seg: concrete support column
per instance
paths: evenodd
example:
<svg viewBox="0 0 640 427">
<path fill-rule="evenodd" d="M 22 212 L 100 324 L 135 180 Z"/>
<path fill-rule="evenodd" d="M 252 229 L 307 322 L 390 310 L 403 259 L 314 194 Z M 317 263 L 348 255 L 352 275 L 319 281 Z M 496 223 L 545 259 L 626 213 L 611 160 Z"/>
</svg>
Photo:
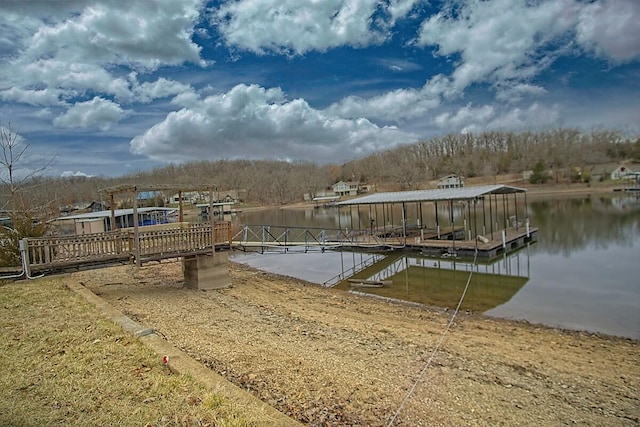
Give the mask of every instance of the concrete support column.
<svg viewBox="0 0 640 427">
<path fill-rule="evenodd" d="M 218 252 L 214 255 L 210 254 L 197 255 L 192 257 L 186 257 L 183 259 L 185 287 L 193 289 L 204 290 L 209 290 L 227 288 L 231 286 L 231 281 L 229 273 L 228 256 L 226 252 Z"/>
</svg>

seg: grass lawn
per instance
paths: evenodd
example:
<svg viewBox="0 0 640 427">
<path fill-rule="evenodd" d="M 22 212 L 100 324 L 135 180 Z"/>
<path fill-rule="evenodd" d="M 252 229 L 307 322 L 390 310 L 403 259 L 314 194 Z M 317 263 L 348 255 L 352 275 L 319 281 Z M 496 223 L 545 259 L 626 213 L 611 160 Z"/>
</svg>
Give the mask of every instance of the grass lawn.
<svg viewBox="0 0 640 427">
<path fill-rule="evenodd" d="M 253 425 L 242 414 L 242 409 L 234 406 L 222 396 L 209 392 L 189 377 L 172 374 L 156 354 L 112 322 L 99 316 L 91 305 L 66 287 L 63 277 L 29 282 L 0 283 L 0 426 L 58 425 L 77 426 L 97 425 L 182 426 L 240 426 Z"/>
</svg>

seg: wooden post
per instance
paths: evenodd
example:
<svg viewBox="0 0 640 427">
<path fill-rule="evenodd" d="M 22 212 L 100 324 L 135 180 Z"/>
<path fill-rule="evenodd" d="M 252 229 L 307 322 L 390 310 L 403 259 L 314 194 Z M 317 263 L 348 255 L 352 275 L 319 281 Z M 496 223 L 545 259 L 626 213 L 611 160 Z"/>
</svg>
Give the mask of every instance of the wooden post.
<svg viewBox="0 0 640 427">
<path fill-rule="evenodd" d="M 140 248 L 139 232 L 138 215 L 138 205 L 137 207 L 138 192 L 136 187 L 134 187 L 133 196 L 133 210 L 134 232 L 134 244 L 135 246 L 134 251 L 136 259 L 136 265 L 139 269 L 141 267 Z"/>
<path fill-rule="evenodd" d="M 475 248 L 477 252 L 478 244 L 478 235 L 477 214 L 477 206 L 478 200 L 476 197 L 474 200 L 473 198 L 474 212 L 474 219 L 475 239 Z"/>
<path fill-rule="evenodd" d="M 449 201 L 450 216 L 452 235 L 452 242 L 453 254 L 455 254 L 455 226 L 453 208 L 453 201 Z"/>
<path fill-rule="evenodd" d="M 110 204 L 110 214 L 111 224 L 110 231 L 113 231 L 118 229 L 115 219 L 115 210 L 114 212 L 115 206 L 115 201 L 114 194 L 110 192 L 109 196 Z"/>
<path fill-rule="evenodd" d="M 209 190 L 209 220 L 211 228 L 211 232 L 212 252 L 212 256 L 215 256 L 215 223 L 213 209 L 213 190 L 211 187 Z"/>
<path fill-rule="evenodd" d="M 440 230 L 438 214 L 438 205 L 437 201 L 434 202 L 435 206 L 435 220 L 437 232 L 437 238 L 440 239 Z"/>
<path fill-rule="evenodd" d="M 402 204 L 402 219 L 403 227 L 404 241 L 404 245 L 406 245 L 407 240 L 407 236 L 406 217 L 406 206 L 404 202 Z"/>
<path fill-rule="evenodd" d="M 181 224 L 184 220 L 183 208 L 182 197 L 182 193 L 181 189 L 178 193 L 179 205 L 179 218 L 178 220 Z"/>
</svg>

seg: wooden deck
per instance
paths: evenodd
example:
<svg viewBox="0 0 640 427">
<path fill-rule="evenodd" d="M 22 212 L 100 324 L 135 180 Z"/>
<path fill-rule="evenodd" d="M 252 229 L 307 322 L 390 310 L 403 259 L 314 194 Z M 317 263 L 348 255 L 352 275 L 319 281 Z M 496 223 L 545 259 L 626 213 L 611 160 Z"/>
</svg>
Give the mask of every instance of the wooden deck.
<svg viewBox="0 0 640 427">
<path fill-rule="evenodd" d="M 290 251 L 295 247 L 299 250 L 351 249 L 369 251 L 399 249 L 417 251 L 430 256 L 450 256 L 473 257 L 477 248 L 479 257 L 491 259 L 504 252 L 509 252 L 537 239 L 537 228 L 511 228 L 495 232 L 484 241 L 458 239 L 465 234 L 463 229 L 458 229 L 441 232 L 439 239 L 431 232 L 412 231 L 407 237 L 394 231 L 382 234 L 370 230 L 350 231 L 339 230 L 291 229 L 284 227 L 275 234 L 275 227 L 263 226 L 262 230 L 250 232 L 245 228 L 233 230 L 230 222 L 217 222 L 213 230 L 211 225 L 193 224 L 176 224 L 167 228 L 140 230 L 137 239 L 133 230 L 121 230 L 112 232 L 70 236 L 54 236 L 39 238 L 29 238 L 22 241 L 26 276 L 30 277 L 32 273 L 69 271 L 127 263 L 141 264 L 147 262 L 169 258 L 188 257 L 233 248 Z M 12 277 L 7 274 L 20 274 L 19 269 L 2 271 L 1 277 Z M 263 236 L 260 240 L 254 240 L 257 235 Z"/>
<path fill-rule="evenodd" d="M 515 228 L 510 227 L 493 233 L 493 237 L 489 235 L 485 236 L 486 242 L 474 239 L 464 239 L 464 230 L 460 228 L 440 232 L 440 238 L 437 238 L 437 233 L 432 230 L 424 233 L 417 233 L 413 232 L 406 237 L 396 233 L 386 235 L 381 237 L 378 233 L 371 234 L 367 233 L 354 234 L 351 246 L 360 247 L 364 249 L 374 247 L 401 248 L 421 252 L 426 255 L 435 256 L 456 256 L 473 257 L 477 248 L 479 257 L 491 259 L 504 252 L 510 252 L 523 246 L 527 243 L 537 240 L 538 229 L 532 226 L 527 233 L 524 227 Z M 503 230 L 505 234 L 504 242 L 502 236 Z M 451 237 L 455 235 L 455 240 Z"/>
<path fill-rule="evenodd" d="M 407 248 L 421 251 L 424 255 L 440 255 L 469 257 L 473 257 L 477 248 L 478 257 L 492 259 L 504 252 L 510 252 L 524 246 L 528 243 L 537 240 L 538 229 L 531 227 L 528 232 L 522 229 L 508 228 L 505 231 L 505 237 L 503 241 L 501 232 L 494 233 L 493 240 L 490 236 L 486 236 L 488 240 L 486 243 L 476 239 L 468 240 L 439 240 L 427 239 L 423 240 L 416 238 L 407 240 Z"/>
<path fill-rule="evenodd" d="M 139 232 L 137 242 L 133 231 L 129 230 L 70 236 L 57 236 L 26 239 L 26 253 L 28 272 L 48 271 L 53 270 L 57 271 L 75 268 L 87 268 L 93 266 L 137 262 L 141 263 L 161 259 L 188 256 L 212 252 L 214 247 L 218 249 L 227 249 L 231 247 L 231 224 L 227 222 L 218 222 L 213 231 L 210 225 L 190 225 Z"/>
</svg>

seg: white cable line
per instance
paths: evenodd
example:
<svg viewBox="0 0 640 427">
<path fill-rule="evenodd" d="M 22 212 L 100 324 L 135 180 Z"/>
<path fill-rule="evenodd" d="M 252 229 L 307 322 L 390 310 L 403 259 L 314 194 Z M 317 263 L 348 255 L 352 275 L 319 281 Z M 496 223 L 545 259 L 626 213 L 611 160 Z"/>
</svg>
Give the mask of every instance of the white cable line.
<svg viewBox="0 0 640 427">
<path fill-rule="evenodd" d="M 442 334 L 437 344 L 413 385 L 407 393 L 391 420 L 387 425 L 387 427 L 391 427 L 397 418 L 403 407 L 415 390 L 422 379 L 423 375 L 429 367 L 436 354 L 444 340 L 455 318 L 458 313 L 467 291 L 470 284 L 470 281 L 473 274 L 473 267 L 471 270 L 464 289 L 462 293 L 456 308 L 450 320 Z M 478 253 L 476 249 L 472 266 L 476 265 Z"/>
</svg>

